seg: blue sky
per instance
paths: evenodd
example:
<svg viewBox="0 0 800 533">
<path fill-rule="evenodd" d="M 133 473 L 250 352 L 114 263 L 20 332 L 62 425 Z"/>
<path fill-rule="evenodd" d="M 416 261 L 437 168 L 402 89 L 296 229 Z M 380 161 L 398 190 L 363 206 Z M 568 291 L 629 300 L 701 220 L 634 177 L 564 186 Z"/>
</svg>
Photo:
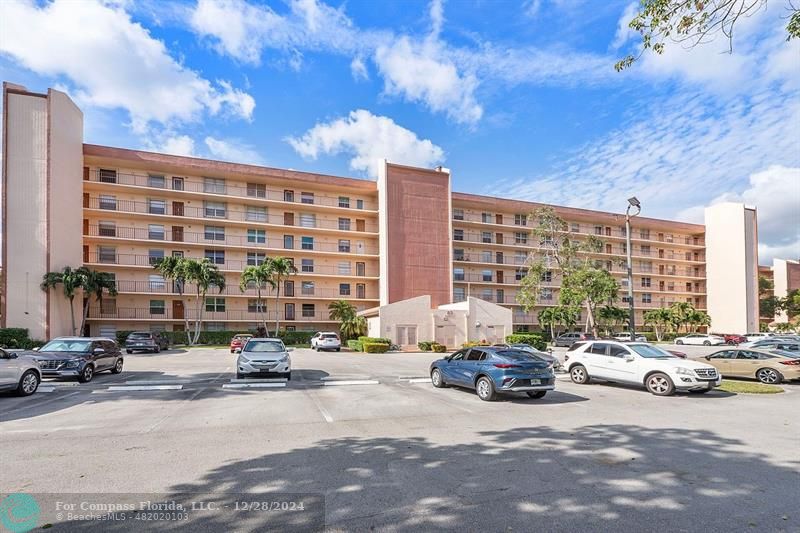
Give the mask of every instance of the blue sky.
<svg viewBox="0 0 800 533">
<path fill-rule="evenodd" d="M 323 2 L 319 0 L 200 0 L 196 2 L 83 1 L 0 3 L 0 72 L 3 78 L 40 91 L 52 86 L 68 92 L 85 111 L 86 141 L 372 179 L 377 158 L 424 166 L 444 165 L 452 170 L 455 190 L 615 211 L 623 210 L 627 196 L 638 195 L 647 215 L 702 222 L 702 207 L 721 200 L 743 201 L 758 207 L 762 264 L 774 257 L 800 257 L 800 41 L 785 42 L 785 5 L 775 0 L 738 25 L 732 54 L 724 38 L 690 50 L 670 43 L 664 56 L 646 56 L 623 74 L 614 72 L 613 62 L 639 45 L 626 27 L 634 6 L 630 1 L 569 0 L 373 1 Z"/>
</svg>

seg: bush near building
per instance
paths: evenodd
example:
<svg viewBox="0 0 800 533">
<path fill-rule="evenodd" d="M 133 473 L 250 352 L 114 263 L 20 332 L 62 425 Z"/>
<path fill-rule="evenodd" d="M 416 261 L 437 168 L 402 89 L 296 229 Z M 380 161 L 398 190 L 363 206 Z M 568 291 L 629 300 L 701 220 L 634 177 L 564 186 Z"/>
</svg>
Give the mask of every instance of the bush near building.
<svg viewBox="0 0 800 533">
<path fill-rule="evenodd" d="M 541 335 L 537 334 L 523 333 L 517 333 L 506 336 L 506 342 L 510 344 L 527 344 L 536 349 L 537 350 L 545 350 L 547 346 L 546 342 Z"/>
<path fill-rule="evenodd" d="M 389 351 L 390 346 L 388 343 L 364 342 L 363 345 L 363 351 L 366 353 L 385 353 Z"/>
<path fill-rule="evenodd" d="M 363 351 L 363 344 L 361 341 L 357 340 L 352 340 L 352 339 L 347 341 L 347 345 L 351 350 L 360 352 Z"/>
<path fill-rule="evenodd" d="M 240 334 L 247 333 L 255 335 L 255 331 L 243 330 L 209 331 L 201 331 L 197 344 L 216 345 L 224 345 L 229 344 L 233 336 Z M 309 345 L 314 332 L 306 331 L 280 331 L 277 336 L 288 346 L 301 345 Z M 186 331 L 164 331 L 160 333 L 168 339 L 171 345 L 184 345 L 186 342 Z M 123 344 L 128 336 L 132 331 L 116 331 L 116 339 L 118 343 Z"/>
<path fill-rule="evenodd" d="M 376 338 L 365 336 L 360 336 L 357 340 L 363 343 L 375 343 L 391 345 L 392 343 L 390 339 L 386 338 Z"/>
<path fill-rule="evenodd" d="M 11 349 L 30 349 L 43 346 L 45 343 L 44 341 L 31 339 L 29 337 L 29 330 L 26 328 L 0 328 L 0 347 Z"/>
<path fill-rule="evenodd" d="M 430 344 L 430 348 L 433 352 L 438 353 L 443 353 L 447 351 L 447 347 L 443 345 L 435 342 Z"/>
<path fill-rule="evenodd" d="M 437 343 L 433 341 L 422 341 L 418 342 L 418 347 L 421 351 L 426 352 L 428 352 L 432 350 L 432 345 Z"/>
</svg>

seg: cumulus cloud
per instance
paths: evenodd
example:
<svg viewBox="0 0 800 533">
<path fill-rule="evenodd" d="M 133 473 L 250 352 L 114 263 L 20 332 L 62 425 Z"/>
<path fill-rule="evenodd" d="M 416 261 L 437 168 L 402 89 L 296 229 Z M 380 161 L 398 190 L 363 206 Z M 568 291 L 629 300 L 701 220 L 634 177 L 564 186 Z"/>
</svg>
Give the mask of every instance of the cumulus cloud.
<svg viewBox="0 0 800 533">
<path fill-rule="evenodd" d="M 146 150 L 161 153 L 183 156 L 196 156 L 194 140 L 190 136 L 183 134 L 179 134 L 169 130 L 158 130 L 150 129 L 144 137 L 143 148 Z"/>
<path fill-rule="evenodd" d="M 69 91 L 82 103 L 103 108 L 122 108 L 128 111 L 134 129 L 139 132 L 146 129 L 148 122 L 194 121 L 204 113 L 214 114 L 226 113 L 246 119 L 251 118 L 255 103 L 251 96 L 223 81 L 211 82 L 172 58 L 162 42 L 152 37 L 146 29 L 134 22 L 119 4 L 107 4 L 96 1 L 73 2 L 66 0 L 40 5 L 29 1 L 0 2 L 0 52 L 8 55 L 21 65 L 41 75 L 64 76 L 69 79 L 74 90 Z"/>
<path fill-rule="evenodd" d="M 395 163 L 424 167 L 430 167 L 444 160 L 444 151 L 427 139 L 421 139 L 413 132 L 397 124 L 390 118 L 383 116 L 377 116 L 365 110 L 354 110 L 346 117 L 315 125 L 300 137 L 293 137 L 286 139 L 297 153 L 306 158 L 315 159 L 321 155 L 346 154 L 351 157 L 349 164 L 354 171 L 363 172 L 373 178 L 377 178 L 380 159 L 385 158 Z"/>
<path fill-rule="evenodd" d="M 369 75 L 366 64 L 364 62 L 363 58 L 359 56 L 355 56 L 351 62 L 350 66 L 351 70 L 351 74 L 356 81 L 363 81 L 369 79 Z"/>
<path fill-rule="evenodd" d="M 264 160 L 257 151 L 249 145 L 238 140 L 224 139 L 217 139 L 208 135 L 203 141 L 214 158 L 239 163 L 263 164 Z"/>
</svg>

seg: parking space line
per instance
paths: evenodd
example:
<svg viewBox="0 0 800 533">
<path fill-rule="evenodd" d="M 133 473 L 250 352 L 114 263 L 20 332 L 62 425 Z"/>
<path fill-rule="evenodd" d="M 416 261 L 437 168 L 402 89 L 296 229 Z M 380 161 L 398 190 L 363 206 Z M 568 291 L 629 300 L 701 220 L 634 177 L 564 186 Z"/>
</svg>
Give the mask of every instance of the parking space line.
<svg viewBox="0 0 800 533">
<path fill-rule="evenodd" d="M 178 412 L 182 409 L 183 405 L 194 400 L 194 399 L 206 389 L 204 388 L 200 388 L 188 398 L 179 403 L 174 410 L 174 411 L 166 415 L 159 420 L 148 428 L 142 433 L 149 433 L 154 430 L 164 422 L 169 419 L 174 415 L 174 412 Z"/>
<path fill-rule="evenodd" d="M 312 391 L 308 389 L 304 389 L 304 391 L 314 404 L 324 419 L 328 423 L 333 423 L 334 420 L 331 414 L 325 408 L 316 397 Z"/>
<path fill-rule="evenodd" d="M 260 388 L 281 388 L 286 387 L 286 382 L 261 382 L 259 383 L 227 383 L 222 385 L 222 389 L 237 389 Z"/>
<path fill-rule="evenodd" d="M 53 387 L 42 386 L 38 387 L 37 392 L 44 393 L 51 393 L 55 391 L 57 389 L 54 387 Z"/>
<path fill-rule="evenodd" d="M 124 385 L 122 386 L 111 386 L 107 388 L 107 391 L 113 391 L 117 392 L 124 391 L 143 391 L 166 390 L 181 390 L 183 387 L 183 385 L 143 385 L 139 386 L 133 385 Z"/>
<path fill-rule="evenodd" d="M 184 379 L 176 379 L 172 380 L 166 379 L 164 380 L 139 380 L 125 381 L 123 385 L 127 386 L 164 385 L 188 384 L 192 381 Z"/>
<path fill-rule="evenodd" d="M 408 383 L 426 383 L 430 382 L 430 378 L 424 377 L 422 378 L 412 378 L 408 379 Z"/>
<path fill-rule="evenodd" d="M 331 386 L 354 385 L 373 385 L 380 384 L 380 381 L 376 380 L 329 380 L 321 382 L 325 386 Z"/>
</svg>

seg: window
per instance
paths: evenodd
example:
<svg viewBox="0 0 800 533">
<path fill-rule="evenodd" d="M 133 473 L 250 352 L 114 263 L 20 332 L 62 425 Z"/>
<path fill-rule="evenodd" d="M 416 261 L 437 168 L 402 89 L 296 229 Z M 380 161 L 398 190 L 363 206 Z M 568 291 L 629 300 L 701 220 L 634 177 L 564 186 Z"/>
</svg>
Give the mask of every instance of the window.
<svg viewBox="0 0 800 533">
<path fill-rule="evenodd" d="M 521 265 L 526 263 L 528 256 L 528 255 L 525 251 L 517 250 L 515 253 L 514 260 L 514 264 Z"/>
<path fill-rule="evenodd" d="M 465 291 L 465 287 L 454 287 L 453 290 L 454 302 L 458 302 L 463 301 L 466 299 Z"/>
<path fill-rule="evenodd" d="M 158 188 L 166 188 L 166 183 L 165 176 L 161 175 L 157 175 L 149 174 L 148 177 L 148 186 Z"/>
<path fill-rule="evenodd" d="M 247 252 L 247 266 L 257 266 L 263 264 L 266 258 L 266 254 L 262 253 L 254 252 Z"/>
<path fill-rule="evenodd" d="M 114 247 L 100 246 L 97 248 L 98 252 L 98 262 L 103 263 L 116 263 L 116 248 Z"/>
<path fill-rule="evenodd" d="M 552 271 L 547 270 L 549 271 L 544 271 L 541 276 L 541 281 L 544 282 L 548 282 L 546 283 L 552 282 Z"/>
<path fill-rule="evenodd" d="M 148 283 L 150 291 L 159 291 L 165 289 L 165 281 L 164 277 L 160 275 L 155 274 L 148 276 Z"/>
<path fill-rule="evenodd" d="M 180 177 L 173 177 L 172 180 L 172 188 L 173 190 L 182 191 L 184 190 L 184 178 Z"/>
<path fill-rule="evenodd" d="M 540 299 L 544 301 L 552 301 L 553 299 L 553 289 L 551 288 L 542 288 L 541 291 L 540 295 Z"/>
<path fill-rule="evenodd" d="M 667 290 L 670 291 L 674 291 L 675 289 L 675 283 L 671 281 L 667 283 Z"/>
<path fill-rule="evenodd" d="M 165 234 L 164 225 L 150 224 L 148 226 L 148 239 L 153 240 L 165 240 Z"/>
<path fill-rule="evenodd" d="M 617 345 L 609 345 L 609 350 L 608 355 L 611 357 L 624 358 L 629 355 L 628 351 L 625 347 Z"/>
<path fill-rule="evenodd" d="M 462 229 L 454 229 L 453 232 L 453 240 L 462 241 L 464 240 L 464 233 Z"/>
<path fill-rule="evenodd" d="M 305 236 L 301 238 L 301 249 L 306 250 L 313 250 L 314 248 L 314 238 Z"/>
<path fill-rule="evenodd" d="M 116 300 L 115 298 L 104 298 L 100 303 L 101 313 L 115 315 L 117 311 Z"/>
<path fill-rule="evenodd" d="M 267 222 L 267 208 L 258 206 L 246 206 L 246 220 L 250 221 L 263 222 Z"/>
<path fill-rule="evenodd" d="M 491 232 L 481 232 L 481 242 L 484 243 L 492 243 L 492 236 Z"/>
<path fill-rule="evenodd" d="M 490 251 L 482 251 L 481 254 L 481 262 L 488 263 L 494 262 L 492 260 L 492 252 Z"/>
<path fill-rule="evenodd" d="M 340 283 L 339 286 L 339 295 L 342 296 L 350 296 L 351 292 L 351 287 L 349 283 Z"/>
<path fill-rule="evenodd" d="M 302 259 L 301 262 L 301 272 L 309 273 L 313 273 L 314 271 L 314 260 L 312 259 Z"/>
<path fill-rule="evenodd" d="M 99 195 L 99 208 L 109 210 L 116 210 L 117 206 L 116 197 L 113 195 Z"/>
<path fill-rule="evenodd" d="M 153 214 L 162 215 L 166 214 L 166 201 L 164 200 L 152 199 L 148 199 L 148 213 Z"/>
<path fill-rule="evenodd" d="M 211 178 L 206 177 L 204 180 L 204 189 L 203 189 L 205 193 L 224 194 L 226 191 L 225 179 Z"/>
<path fill-rule="evenodd" d="M 586 351 L 589 353 L 601 355 L 606 355 L 607 353 L 608 344 L 604 343 L 595 343 Z"/>
<path fill-rule="evenodd" d="M 452 214 L 453 212 L 453 219 L 456 220 L 464 220 L 464 213 L 463 209 L 453 209 Z"/>
<path fill-rule="evenodd" d="M 603 233 L 603 226 L 597 225 L 595 225 L 594 228 L 594 234 L 597 235 L 602 235 Z"/>
<path fill-rule="evenodd" d="M 515 225 L 527 226 L 527 215 L 521 214 L 515 214 Z"/>
<path fill-rule="evenodd" d="M 256 299 L 248 299 L 248 313 L 262 313 L 267 310 L 267 305 L 265 301 Z"/>
<path fill-rule="evenodd" d="M 651 287 L 651 278 L 649 277 L 642 277 L 641 280 L 641 286 L 645 288 L 647 288 Z"/>
<path fill-rule="evenodd" d="M 116 226 L 115 222 L 111 221 L 100 221 L 98 224 L 98 236 L 115 237 L 116 235 Z"/>
<path fill-rule="evenodd" d="M 651 254 L 651 249 L 650 245 L 641 245 L 640 247 L 642 256 L 643 255 L 648 256 Z"/>
<path fill-rule="evenodd" d="M 553 246 L 553 241 L 552 237 L 548 235 L 544 237 L 540 243 L 543 246 L 549 247 Z"/>
<path fill-rule="evenodd" d="M 491 270 L 482 270 L 482 281 L 487 282 L 491 282 L 493 277 L 493 274 Z"/>
<path fill-rule="evenodd" d="M 148 252 L 148 259 L 150 265 L 157 265 L 160 260 L 164 258 L 164 250 L 156 249 L 150 249 Z"/>
<path fill-rule="evenodd" d="M 315 315 L 315 304 L 302 304 L 301 312 L 302 316 L 302 317 L 309 318 L 313 318 Z"/>
<path fill-rule="evenodd" d="M 284 201 L 287 202 L 294 202 L 294 191 L 292 190 L 284 190 Z"/>
<path fill-rule="evenodd" d="M 226 218 L 226 204 L 222 202 L 216 202 L 204 201 L 204 216 L 207 218 Z"/>
<path fill-rule="evenodd" d="M 344 253 L 349 253 L 351 250 L 351 245 L 350 240 L 342 239 L 341 238 L 338 242 L 338 251 Z"/>
<path fill-rule="evenodd" d="M 206 312 L 225 312 L 225 298 L 219 297 L 207 297 L 205 303 L 205 308 Z"/>
<path fill-rule="evenodd" d="M 291 235 L 284 235 L 284 249 L 294 249 L 294 237 Z"/>
<path fill-rule="evenodd" d="M 454 268 L 453 271 L 453 279 L 456 281 L 464 281 L 465 279 L 465 272 L 463 268 Z"/>
<path fill-rule="evenodd" d="M 515 244 L 527 244 L 528 240 L 528 234 L 524 232 L 515 232 Z"/>
<path fill-rule="evenodd" d="M 260 198 L 266 198 L 266 186 L 263 184 L 247 183 L 247 196 L 251 197 Z"/>
<path fill-rule="evenodd" d="M 150 300 L 149 305 L 149 311 L 151 315 L 164 315 L 166 307 L 164 300 Z"/>
<path fill-rule="evenodd" d="M 208 249 L 204 251 L 204 257 L 210 261 L 213 264 L 221 265 L 225 263 L 225 254 L 224 250 Z"/>
<path fill-rule="evenodd" d="M 117 183 L 117 171 L 109 169 L 98 169 L 98 181 L 105 183 Z"/>
<path fill-rule="evenodd" d="M 308 192 L 301 192 L 301 203 L 306 204 L 314 204 L 314 193 Z"/>
<path fill-rule="evenodd" d="M 294 295 L 294 282 L 289 280 L 285 280 L 284 283 L 284 296 L 289 297 L 293 297 Z"/>
<path fill-rule="evenodd" d="M 486 212 L 482 213 L 481 218 L 483 223 L 492 223 L 492 214 L 490 213 L 484 213 Z"/>
<path fill-rule="evenodd" d="M 338 229 L 341 231 L 349 231 L 351 228 L 351 220 L 348 218 L 339 218 L 338 221 Z"/>
<path fill-rule="evenodd" d="M 349 262 L 339 262 L 338 265 L 337 270 L 339 275 L 351 275 L 351 263 Z"/>
<path fill-rule="evenodd" d="M 348 197 L 340 196 L 338 199 L 338 206 L 342 208 L 350 208 L 350 198 Z"/>
<path fill-rule="evenodd" d="M 225 331 L 226 327 L 226 326 L 224 322 L 207 322 L 205 325 L 205 330 L 208 331 Z"/>
<path fill-rule="evenodd" d="M 515 280 L 517 281 L 521 281 L 527 274 L 527 270 L 525 269 L 519 269 L 519 268 L 515 270 Z"/>
<path fill-rule="evenodd" d="M 571 223 L 570 226 L 570 231 L 574 233 L 579 233 L 580 231 L 580 224 L 578 223 Z"/>
<path fill-rule="evenodd" d="M 315 214 L 300 213 L 299 218 L 299 226 L 303 227 L 312 228 L 316 227 L 316 218 Z"/>
<path fill-rule="evenodd" d="M 357 199 L 356 202 L 356 208 L 359 209 L 364 209 L 364 201 L 361 199 Z"/>
<path fill-rule="evenodd" d="M 640 239 L 650 240 L 650 230 L 648 229 L 640 229 Z"/>
<path fill-rule="evenodd" d="M 652 272 L 652 262 L 647 261 L 644 261 L 640 262 L 640 271 L 645 273 L 649 273 Z"/>
<path fill-rule="evenodd" d="M 626 295 L 623 295 L 622 300 L 623 303 L 630 303 L 631 299 L 630 296 Z"/>
<path fill-rule="evenodd" d="M 364 262 L 356 262 L 356 275 L 359 276 L 366 276 L 366 267 Z"/>
<path fill-rule="evenodd" d="M 247 231 L 247 243 L 256 243 L 261 244 L 266 243 L 266 234 L 265 230 L 262 230 L 249 228 Z"/>
<path fill-rule="evenodd" d="M 225 241 L 225 236 L 224 227 L 216 226 L 205 226 L 204 235 L 205 240 L 221 241 Z"/>
<path fill-rule="evenodd" d="M 628 287 L 628 279 L 626 278 L 622 278 L 621 280 L 620 278 L 620 283 L 621 287 L 626 288 Z"/>
<path fill-rule="evenodd" d="M 652 303 L 652 294 L 650 293 L 642 293 L 642 303 L 644 304 L 648 304 Z"/>
</svg>

